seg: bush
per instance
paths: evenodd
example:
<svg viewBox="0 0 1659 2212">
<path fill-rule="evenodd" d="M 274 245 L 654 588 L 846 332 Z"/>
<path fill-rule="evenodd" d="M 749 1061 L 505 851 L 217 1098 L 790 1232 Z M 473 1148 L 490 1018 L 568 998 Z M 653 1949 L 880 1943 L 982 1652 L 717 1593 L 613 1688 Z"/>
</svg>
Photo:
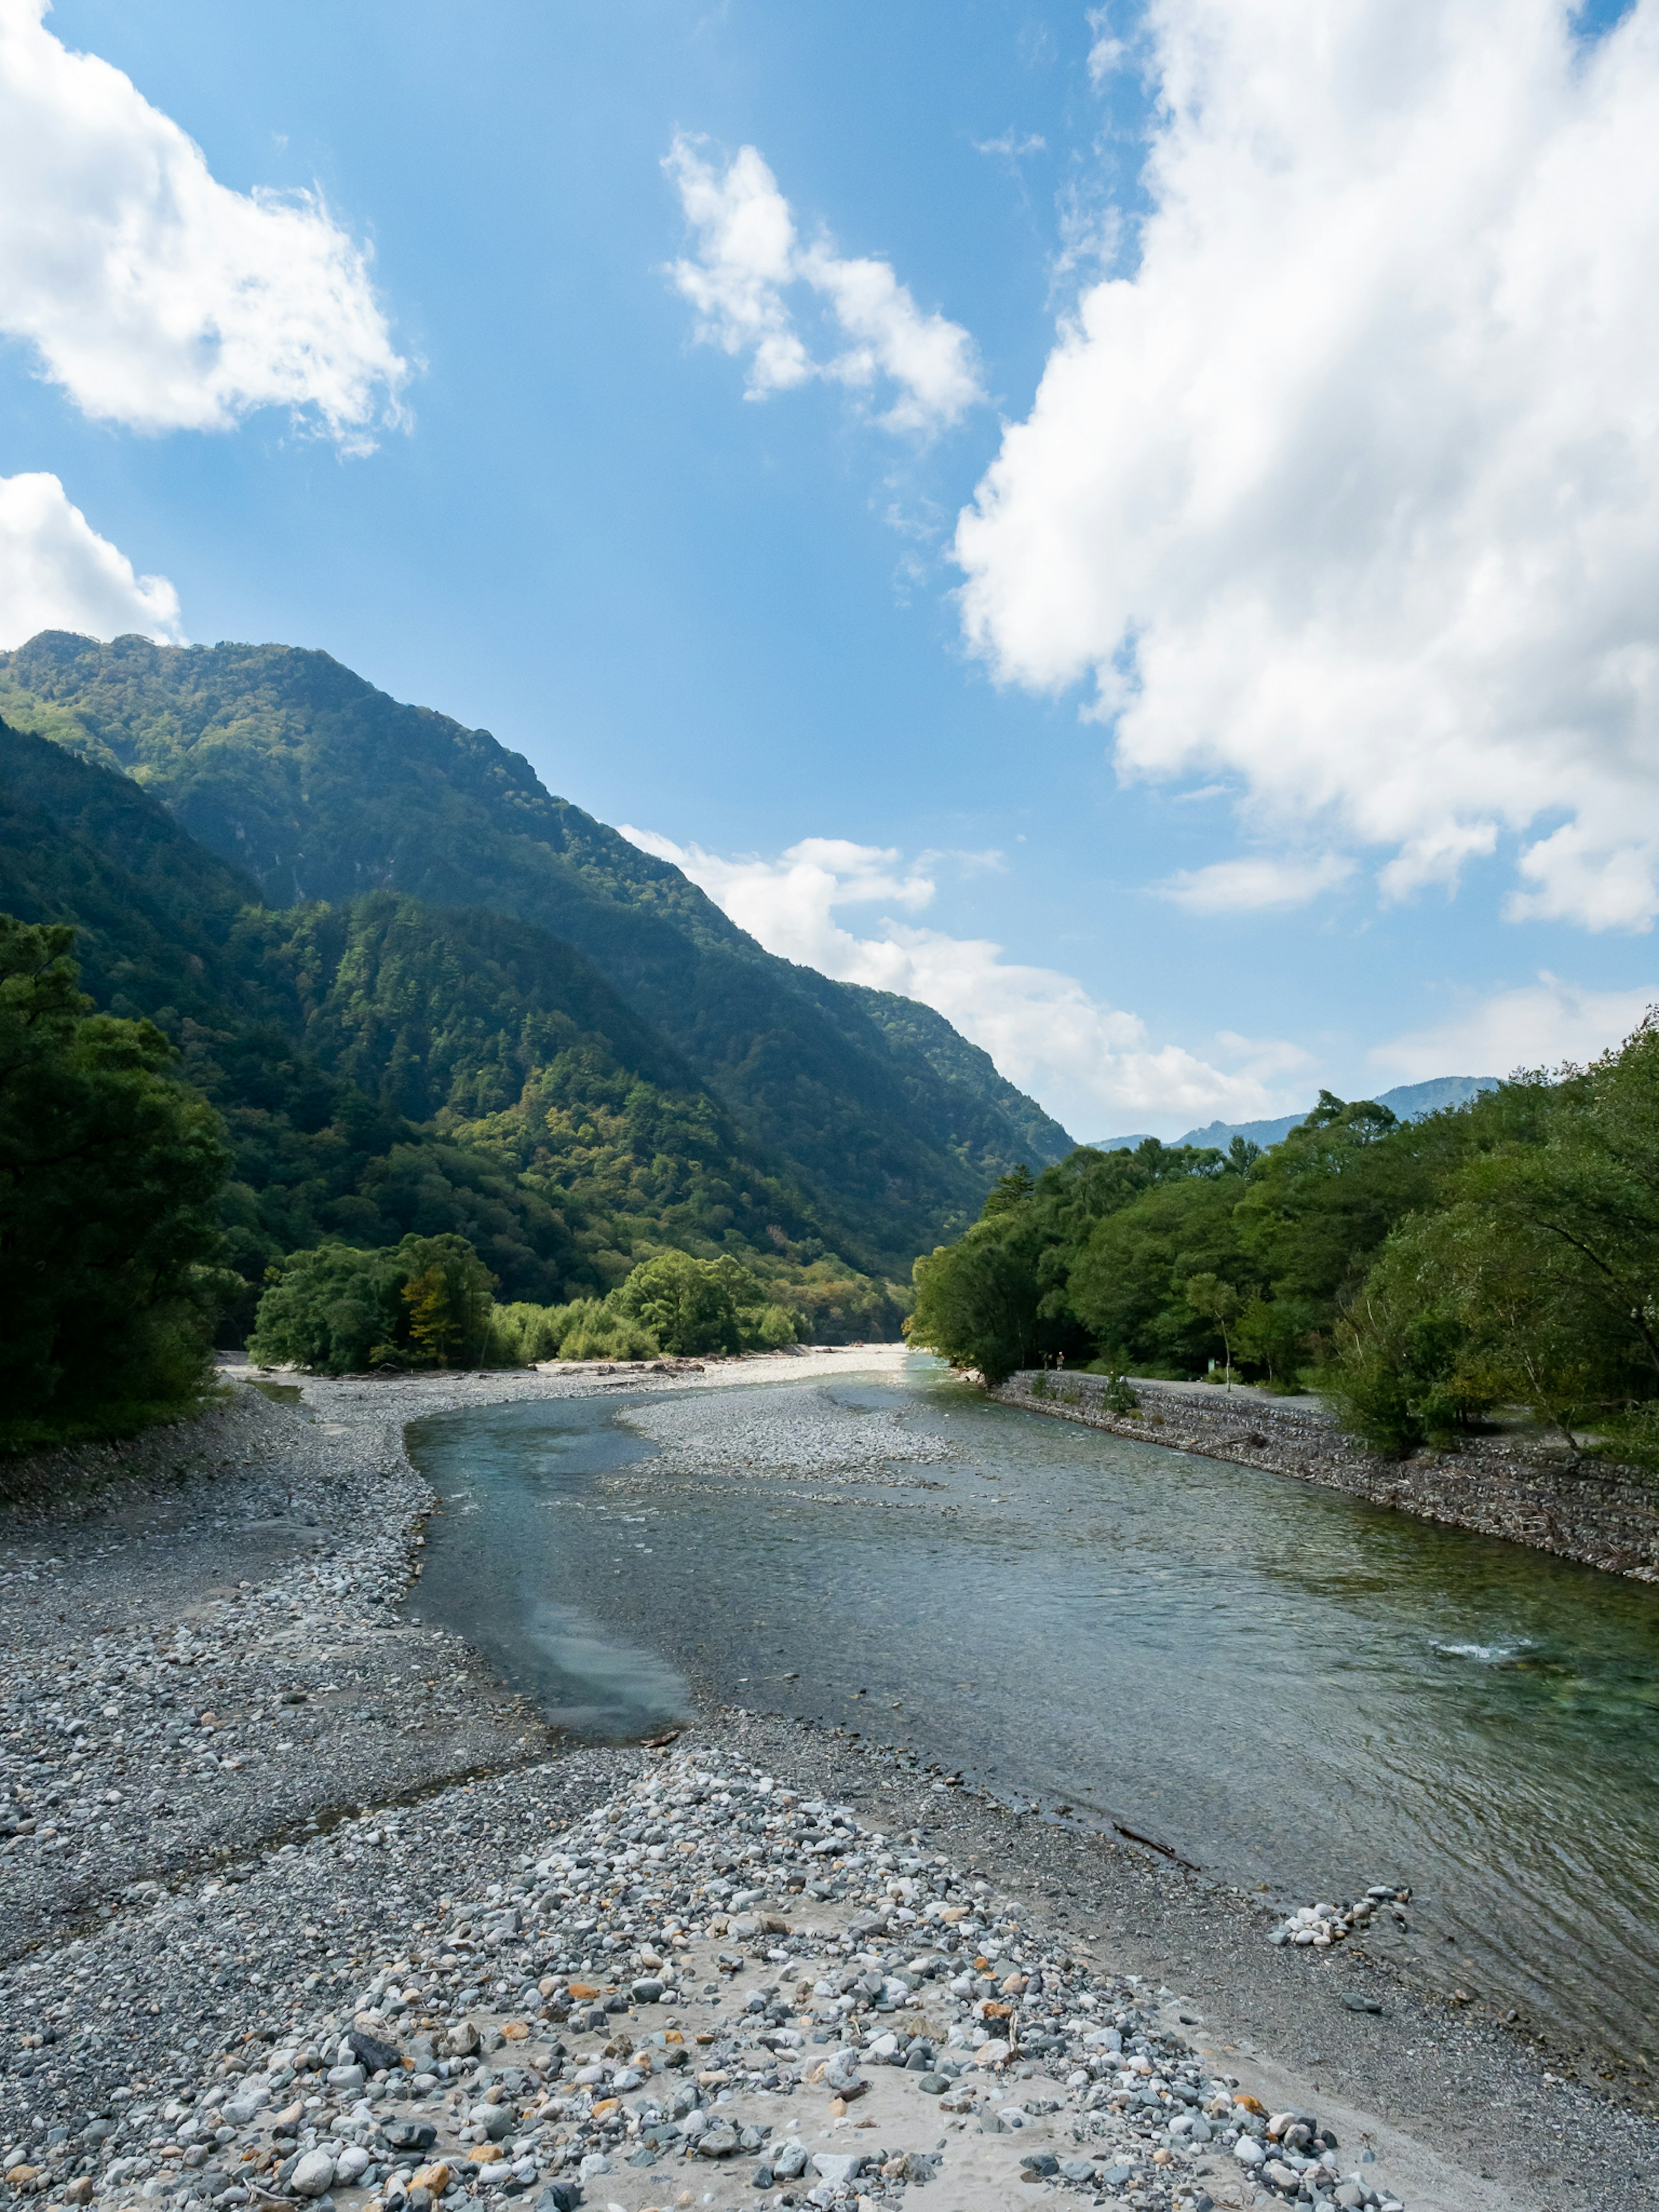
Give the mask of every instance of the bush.
<svg viewBox="0 0 1659 2212">
<path fill-rule="evenodd" d="M 0 1449 L 15 1450 L 82 1437 L 129 1433 L 153 1420 L 177 1417 L 196 1402 L 210 1378 L 211 1325 L 237 1281 L 219 1267 L 218 1200 L 229 1158 L 216 1115 L 172 1077 L 173 1049 L 152 1024 L 91 1014 L 69 951 L 75 934 L 68 927 L 32 927 L 0 915 L 0 1244 L 7 1262 L 0 1275 Z"/>
<path fill-rule="evenodd" d="M 547 1306 L 522 1302 L 492 1307 L 490 1323 L 493 1352 L 492 1364 L 526 1366 L 556 1358 L 571 1308 L 567 1305 Z"/>
<path fill-rule="evenodd" d="M 769 1304 L 762 1309 L 751 1328 L 754 1348 L 778 1350 L 805 1339 L 805 1318 L 794 1310 L 775 1304 Z"/>
<path fill-rule="evenodd" d="M 576 1302 L 564 1310 L 568 1318 L 557 1355 L 562 1360 L 626 1360 L 655 1358 L 663 1349 L 653 1334 L 635 1317 L 619 1311 L 610 1301 L 587 1300 Z"/>
</svg>

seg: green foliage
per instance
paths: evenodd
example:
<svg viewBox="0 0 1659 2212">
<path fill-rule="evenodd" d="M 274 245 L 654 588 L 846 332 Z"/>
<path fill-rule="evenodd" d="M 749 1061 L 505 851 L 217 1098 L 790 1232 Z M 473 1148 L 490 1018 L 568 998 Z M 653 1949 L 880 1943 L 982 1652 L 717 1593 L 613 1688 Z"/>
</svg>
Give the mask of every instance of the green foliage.
<svg viewBox="0 0 1659 2212">
<path fill-rule="evenodd" d="M 1115 1368 L 1109 1368 L 1109 1385 L 1104 1395 L 1104 1401 L 1108 1410 L 1115 1414 L 1124 1416 L 1138 1412 L 1140 1407 L 1140 1399 L 1122 1371 Z"/>
<path fill-rule="evenodd" d="M 1398 1458 L 1425 1442 L 1449 1447 L 1494 1398 L 1491 1378 L 1470 1336 L 1455 1253 L 1433 1218 L 1409 1219 L 1387 1243 L 1364 1285 L 1347 1304 L 1334 1353 L 1321 1374 L 1322 1386 L 1352 1432 L 1374 1451 Z"/>
<path fill-rule="evenodd" d="M 1027 1204 L 1036 1194 L 1036 1184 L 1026 1164 L 1021 1163 L 1011 1171 L 1000 1178 L 984 1200 L 981 1216 L 981 1221 L 989 1221 L 1018 1211 Z"/>
<path fill-rule="evenodd" d="M 426 1246 L 422 1266 L 404 1282 L 401 1296 L 408 1312 L 408 1339 L 415 1357 L 441 1368 L 455 1364 L 480 1364 L 493 1349 L 490 1325 L 495 1279 L 483 1267 L 472 1247 L 459 1237 L 447 1236 L 417 1242 Z"/>
<path fill-rule="evenodd" d="M 546 1307 L 526 1302 L 514 1302 L 493 1308 L 490 1318 L 491 1336 L 495 1355 L 492 1364 L 510 1366 L 527 1366 L 557 1358 L 569 1306 Z"/>
<path fill-rule="evenodd" d="M 217 1200 L 228 1159 L 216 1116 L 173 1077 L 173 1051 L 154 1025 L 94 1013 L 78 986 L 69 927 L 33 927 L 0 914 L 0 1448 L 13 1449 L 79 1437 L 120 1433 L 184 1410 L 206 1387 L 210 1326 L 227 1279 L 218 1267 Z"/>
<path fill-rule="evenodd" d="M 1630 1040 L 1589 1066 L 1516 1079 L 1458 1116 L 1468 1141 L 1440 1179 L 1436 1205 L 1407 1220 L 1388 1242 L 1360 1292 L 1348 1302 L 1331 1384 L 1360 1432 L 1393 1450 L 1450 1442 L 1483 1412 L 1499 1405 L 1523 1405 L 1578 1453 L 1581 1430 L 1594 1425 L 1601 1452 L 1631 1451 L 1643 1465 L 1659 1376 L 1659 1028 L 1652 1014 Z"/>
<path fill-rule="evenodd" d="M 204 846 L 248 872 L 273 907 L 319 899 L 349 905 L 366 884 L 386 884 L 433 906 L 490 908 L 537 926 L 593 960 L 635 1013 L 672 1045 L 818 1215 L 827 1239 L 866 1273 L 899 1274 L 915 1249 L 970 1218 L 991 1181 L 1019 1158 L 1056 1158 L 1066 1134 L 929 1009 L 831 980 L 767 954 L 678 872 L 543 788 L 526 763 L 483 732 L 391 700 L 322 653 L 272 646 L 167 648 L 130 636 L 109 645 L 51 631 L 0 659 L 0 711 L 12 722 L 140 778 Z"/>
<path fill-rule="evenodd" d="M 332 1376 L 386 1365 L 406 1367 L 494 1364 L 501 1358 L 490 1295 L 494 1279 L 469 1243 L 448 1232 L 434 1237 L 407 1236 L 395 1247 L 368 1250 L 332 1243 L 294 1255 L 270 1273 L 247 1349 L 261 1366 L 294 1365 Z"/>
<path fill-rule="evenodd" d="M 1244 1302 L 1235 1285 L 1210 1272 L 1189 1276 L 1182 1286 L 1182 1295 L 1188 1308 L 1201 1318 L 1213 1322 L 1221 1336 L 1227 1373 L 1231 1374 L 1231 1325 L 1238 1317 Z"/>
<path fill-rule="evenodd" d="M 665 1349 L 651 1329 L 636 1316 L 617 1310 L 613 1302 L 593 1299 L 575 1302 L 564 1310 L 565 1322 L 556 1356 L 564 1360 L 634 1360 L 656 1358 Z"/>
</svg>

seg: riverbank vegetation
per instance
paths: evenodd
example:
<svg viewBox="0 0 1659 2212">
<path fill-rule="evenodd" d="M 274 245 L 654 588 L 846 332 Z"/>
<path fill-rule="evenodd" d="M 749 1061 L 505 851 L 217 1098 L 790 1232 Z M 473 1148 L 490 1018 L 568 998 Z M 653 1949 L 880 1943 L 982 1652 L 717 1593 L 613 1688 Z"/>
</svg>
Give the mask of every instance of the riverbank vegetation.
<svg viewBox="0 0 1659 2212">
<path fill-rule="evenodd" d="M 1047 1362 L 1195 1378 L 1218 1360 L 1277 1390 L 1317 1386 L 1370 1447 L 1392 1454 L 1455 1443 L 1503 1407 L 1522 1407 L 1577 1454 L 1591 1449 L 1659 1470 L 1659 1019 L 1652 1016 L 1624 1045 L 1587 1066 L 1521 1073 L 1463 1105 L 1405 1125 L 1372 1102 L 1344 1103 L 1327 1092 L 1303 1125 L 1265 1152 L 1236 1139 L 1229 1152 L 1146 1142 L 1130 1153 L 1080 1150 L 1034 1177 L 1022 1169 L 1002 1179 L 967 1235 L 918 1261 L 911 1340 L 993 1378 Z"/>
<path fill-rule="evenodd" d="M 806 1316 L 769 1297 L 764 1283 L 727 1256 L 711 1262 L 672 1249 L 641 1264 L 611 1294 L 550 1305 L 495 1302 L 496 1281 L 466 1239 L 447 1233 L 434 1237 L 405 1237 L 396 1247 L 367 1249 L 333 1243 L 295 1254 L 270 1273 L 246 1349 L 257 1364 L 334 1375 L 366 1370 L 524 1366 L 544 1360 L 633 1359 L 781 1348 L 810 1334 Z"/>
</svg>

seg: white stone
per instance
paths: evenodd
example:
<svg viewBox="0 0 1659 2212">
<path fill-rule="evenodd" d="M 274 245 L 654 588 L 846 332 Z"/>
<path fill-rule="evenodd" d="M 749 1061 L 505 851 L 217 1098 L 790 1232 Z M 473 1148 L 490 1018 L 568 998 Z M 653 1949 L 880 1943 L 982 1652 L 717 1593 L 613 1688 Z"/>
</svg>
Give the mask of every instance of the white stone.
<svg viewBox="0 0 1659 2212">
<path fill-rule="evenodd" d="M 320 2197 L 329 2190 L 335 2178 L 335 2160 L 328 2151 L 320 2148 L 306 2153 L 301 2157 L 290 2179 L 289 2187 L 294 2195 L 312 2197 Z"/>
<path fill-rule="evenodd" d="M 834 2154 L 825 2152 L 814 2154 L 812 2161 L 823 2180 L 832 2188 L 842 2186 L 855 2179 L 863 2171 L 867 2161 L 863 2154 Z"/>
</svg>

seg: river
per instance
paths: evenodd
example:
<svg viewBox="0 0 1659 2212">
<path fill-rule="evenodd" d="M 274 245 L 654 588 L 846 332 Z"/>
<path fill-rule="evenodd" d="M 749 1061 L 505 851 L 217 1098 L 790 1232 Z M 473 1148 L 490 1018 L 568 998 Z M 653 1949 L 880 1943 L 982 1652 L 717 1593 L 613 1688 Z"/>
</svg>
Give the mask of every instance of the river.
<svg viewBox="0 0 1659 2212">
<path fill-rule="evenodd" d="M 1376 1881 L 1408 1883 L 1432 1974 L 1631 2051 L 1650 2048 L 1659 1973 L 1658 1592 L 1510 1545 L 1418 1521 L 1279 1477 L 1001 1407 L 921 1359 L 900 1382 L 862 1378 L 548 1401 L 433 1418 L 410 1429 L 410 1449 L 446 1504 L 430 1527 L 422 1609 L 463 1634 L 576 1735 L 644 1735 L 690 1711 L 694 1691 L 901 1742 L 1006 1796 L 1129 1826 L 1212 1875 L 1293 1902 L 1340 1901 Z"/>
</svg>

